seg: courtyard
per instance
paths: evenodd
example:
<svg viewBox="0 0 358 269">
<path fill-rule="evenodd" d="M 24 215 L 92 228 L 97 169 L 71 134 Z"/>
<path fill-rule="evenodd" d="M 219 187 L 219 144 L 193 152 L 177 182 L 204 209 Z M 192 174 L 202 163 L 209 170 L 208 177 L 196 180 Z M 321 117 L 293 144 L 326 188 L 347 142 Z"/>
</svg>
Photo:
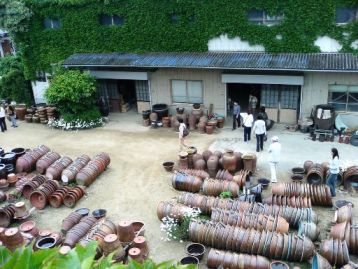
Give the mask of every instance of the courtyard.
<svg viewBox="0 0 358 269">
<path fill-rule="evenodd" d="M 63 156 L 74 158 L 82 153 L 91 156 L 102 151 L 109 153 L 111 162 L 108 168 L 87 190 L 87 196 L 76 203 L 76 208 L 86 207 L 92 210 L 99 208 L 105 208 L 109 217 L 116 222 L 120 220 L 139 220 L 144 222 L 146 226 L 146 235 L 150 248 L 150 257 L 157 262 L 172 259 L 178 260 L 185 255 L 184 248 L 187 243 L 171 242 L 165 242 L 161 241 L 160 223 L 156 214 L 157 204 L 161 201 L 167 201 L 177 196 L 179 192 L 173 189 L 171 185 L 171 174 L 163 170 L 162 163 L 169 160 L 176 161 L 178 157 L 178 134 L 171 129 L 160 128 L 156 129 L 141 126 L 141 117 L 133 113 L 113 115 L 108 123 L 104 127 L 81 131 L 62 131 L 38 124 L 28 124 L 24 122 L 19 122 L 19 128 L 11 128 L 5 133 L 0 134 L 1 146 L 7 150 L 16 147 L 32 148 L 43 143 Z M 290 181 L 291 168 L 303 165 L 304 161 L 309 160 L 320 163 L 329 160 L 331 147 L 338 147 L 342 164 L 358 163 L 357 147 L 336 142 L 325 142 L 311 141 L 305 133 L 287 131 L 284 125 L 274 125 L 273 129 L 268 132 L 268 141 L 274 135 L 278 135 L 282 146 L 281 159 L 278 176 L 279 181 Z M 200 134 L 196 132 L 191 132 L 187 140 L 188 144 L 197 148 L 199 153 L 207 149 L 224 151 L 227 147 L 243 153 L 250 152 L 255 152 L 255 138 L 246 144 L 243 140 L 243 128 L 232 131 L 228 121 L 226 126 L 212 135 Z M 57 208 L 47 207 L 43 210 L 36 210 L 32 216 L 40 229 L 50 228 L 59 232 L 61 225 L 61 221 L 73 210 L 65 207 Z M 314 207 L 320 218 L 321 237 L 326 239 L 326 232 L 334 212 L 322 207 Z M 253 180 L 262 177 L 269 177 L 268 153 L 264 151 L 258 155 L 257 171 Z M 346 198 L 355 204 L 358 200 L 356 196 L 339 190 L 335 199 Z M 264 150 L 268 149 L 268 142 L 264 146 Z M 31 205 L 26 200 L 27 206 Z"/>
</svg>

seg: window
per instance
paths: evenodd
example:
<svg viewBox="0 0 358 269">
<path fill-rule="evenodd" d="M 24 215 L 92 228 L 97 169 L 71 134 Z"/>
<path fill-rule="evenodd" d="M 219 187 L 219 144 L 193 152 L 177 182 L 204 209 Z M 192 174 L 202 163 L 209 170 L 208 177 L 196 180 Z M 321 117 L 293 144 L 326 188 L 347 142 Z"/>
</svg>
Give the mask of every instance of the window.
<svg viewBox="0 0 358 269">
<path fill-rule="evenodd" d="M 279 14 L 274 16 L 270 16 L 266 11 L 262 10 L 261 10 L 251 9 L 253 10 L 249 10 L 247 15 L 250 22 L 257 24 L 262 24 L 270 26 L 271 25 L 276 25 L 282 22 L 284 17 L 283 14 Z"/>
<path fill-rule="evenodd" d="M 336 23 L 339 24 L 346 24 L 351 22 L 355 20 L 357 15 L 357 8 L 355 7 L 348 8 L 346 7 L 338 7 L 340 8 L 336 8 Z"/>
<path fill-rule="evenodd" d="M 60 20 L 56 19 L 46 18 L 43 23 L 45 28 L 48 29 L 60 29 L 61 27 Z"/>
<path fill-rule="evenodd" d="M 329 92 L 328 103 L 333 105 L 337 111 L 353 111 L 358 112 L 358 87 L 357 85 L 353 86 L 343 85 L 330 85 L 329 88 Z"/>
<path fill-rule="evenodd" d="M 148 81 L 141 81 L 137 80 L 136 82 L 135 80 L 136 96 L 137 101 L 150 101 L 149 94 L 149 92 Z"/>
<path fill-rule="evenodd" d="M 289 85 L 279 85 L 263 84 L 261 92 L 261 105 L 270 108 L 276 108 L 280 107 L 282 109 L 297 109 L 299 101 L 299 86 Z"/>
<path fill-rule="evenodd" d="M 102 14 L 100 17 L 100 23 L 103 25 L 115 25 L 119 26 L 124 24 L 124 18 L 122 16 L 116 15 Z"/>
<path fill-rule="evenodd" d="M 171 13 L 173 14 L 170 14 L 170 19 L 171 23 L 175 24 L 179 22 L 179 15 L 175 13 Z"/>
<path fill-rule="evenodd" d="M 172 101 L 175 103 L 203 103 L 203 88 L 202 81 L 195 81 L 175 80 L 170 81 L 172 85 L 171 89 L 172 93 Z"/>
</svg>

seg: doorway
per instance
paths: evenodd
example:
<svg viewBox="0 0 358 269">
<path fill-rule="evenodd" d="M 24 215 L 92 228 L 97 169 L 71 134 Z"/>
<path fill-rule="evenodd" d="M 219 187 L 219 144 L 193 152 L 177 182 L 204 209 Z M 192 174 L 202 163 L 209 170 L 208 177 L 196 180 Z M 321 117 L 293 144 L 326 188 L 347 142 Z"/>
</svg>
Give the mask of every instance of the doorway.
<svg viewBox="0 0 358 269">
<path fill-rule="evenodd" d="M 236 101 L 240 106 L 242 111 L 244 112 L 248 110 L 249 106 L 249 95 L 251 94 L 256 96 L 258 100 L 257 107 L 261 106 L 260 105 L 261 93 L 261 89 L 262 85 L 260 84 L 256 84 L 234 83 L 227 83 L 227 87 L 228 109 L 229 113 L 231 113 L 232 105 L 232 103 Z"/>
</svg>

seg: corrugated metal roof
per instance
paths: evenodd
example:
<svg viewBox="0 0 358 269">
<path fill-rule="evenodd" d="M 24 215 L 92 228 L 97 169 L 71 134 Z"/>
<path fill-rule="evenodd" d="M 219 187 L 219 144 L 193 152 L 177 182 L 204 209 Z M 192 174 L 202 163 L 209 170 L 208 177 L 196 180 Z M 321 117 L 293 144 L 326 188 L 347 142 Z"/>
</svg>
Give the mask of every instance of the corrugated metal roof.
<svg viewBox="0 0 358 269">
<path fill-rule="evenodd" d="M 142 68 L 183 68 L 214 69 L 258 70 L 319 71 L 358 72 L 358 55 L 347 53 L 280 53 L 276 54 L 257 52 L 207 52 L 205 53 L 148 53 L 144 54 L 122 53 L 98 54 L 75 54 L 66 59 L 63 64 L 64 66 L 109 67 Z"/>
</svg>

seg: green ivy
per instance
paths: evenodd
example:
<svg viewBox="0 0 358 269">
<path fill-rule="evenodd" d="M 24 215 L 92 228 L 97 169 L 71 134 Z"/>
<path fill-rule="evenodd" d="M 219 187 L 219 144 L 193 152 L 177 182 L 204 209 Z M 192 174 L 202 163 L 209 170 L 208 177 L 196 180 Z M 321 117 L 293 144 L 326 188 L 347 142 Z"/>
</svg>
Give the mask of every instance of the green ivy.
<svg viewBox="0 0 358 269">
<path fill-rule="evenodd" d="M 259 44 L 264 46 L 267 52 L 319 52 L 318 47 L 314 46 L 314 42 L 318 36 L 326 35 L 339 41 L 343 46 L 343 52 L 355 52 L 349 45 L 358 38 L 358 22 L 354 22 L 344 26 L 336 26 L 335 21 L 335 7 L 357 5 L 358 0 L 243 0 L 239 1 L 235 0 L 131 0 L 26 0 L 26 4 L 33 14 L 29 23 L 29 31 L 16 35 L 16 41 L 23 53 L 27 76 L 33 78 L 37 71 L 51 71 L 50 65 L 66 58 L 74 53 L 136 52 L 158 52 L 163 51 L 178 52 L 189 51 L 196 52 L 207 51 L 207 41 L 226 32 L 231 37 L 239 36 L 242 40 L 246 40 L 253 44 Z M 284 19 L 280 25 L 270 26 L 256 25 L 247 21 L 247 12 L 252 8 L 263 9 L 273 16 L 283 11 Z M 99 17 L 101 13 L 118 14 L 126 18 L 123 26 L 102 26 L 99 22 Z M 44 18 L 58 18 L 61 22 L 61 30 L 44 29 L 43 22 Z M 179 17 L 176 23 L 171 22 L 170 14 L 175 14 Z M 277 40 L 276 35 L 281 35 L 283 39 Z M 348 36 L 343 35 L 348 32 Z"/>
</svg>

